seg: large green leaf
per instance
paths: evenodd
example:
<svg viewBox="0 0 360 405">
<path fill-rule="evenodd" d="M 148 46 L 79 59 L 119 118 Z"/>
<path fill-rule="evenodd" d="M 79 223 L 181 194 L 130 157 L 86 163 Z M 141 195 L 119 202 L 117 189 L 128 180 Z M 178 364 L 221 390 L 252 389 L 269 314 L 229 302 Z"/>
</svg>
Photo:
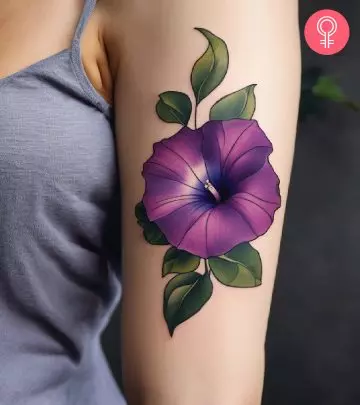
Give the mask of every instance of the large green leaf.
<svg viewBox="0 0 360 405">
<path fill-rule="evenodd" d="M 180 250 L 172 246 L 166 253 L 164 257 L 163 263 L 162 274 L 164 276 L 171 273 L 187 273 L 195 271 L 199 267 L 200 261 L 200 257 L 193 255 L 190 253 L 183 250 Z"/>
<path fill-rule="evenodd" d="M 137 223 L 143 228 L 143 235 L 145 239 L 149 244 L 156 245 L 168 245 L 169 243 L 164 235 L 156 223 L 150 221 L 147 215 L 145 207 L 142 201 L 136 205 L 135 210 L 135 214 L 137 219 Z"/>
<path fill-rule="evenodd" d="M 256 105 L 256 101 L 255 96 L 254 89 L 256 85 L 252 84 L 240 90 L 230 94 L 222 98 L 211 108 L 210 115 L 210 120 L 219 120 L 242 119 L 251 119 L 255 111 Z"/>
<path fill-rule="evenodd" d="M 210 277 L 209 271 L 202 275 L 195 272 L 180 274 L 171 279 L 167 285 L 164 292 L 164 315 L 170 335 L 172 336 L 176 327 L 193 316 L 202 308 L 212 295 L 213 287 Z"/>
<path fill-rule="evenodd" d="M 229 56 L 227 46 L 224 41 L 207 30 L 202 28 L 195 28 L 206 37 L 209 43 L 208 47 L 204 54 L 198 59 L 194 65 L 191 76 L 191 81 L 196 100 L 197 105 L 214 90 L 223 80 L 228 70 Z"/>
<path fill-rule="evenodd" d="M 159 95 L 159 100 L 156 106 L 156 110 L 159 118 L 168 123 L 178 123 L 184 126 L 187 126 L 191 115 L 192 108 L 192 104 L 190 98 L 185 94 L 180 92 L 172 91 L 167 91 Z"/>
<path fill-rule="evenodd" d="M 255 287 L 261 285 L 262 273 L 262 265 L 260 256 L 257 250 L 256 250 L 248 243 L 243 243 L 235 247 L 229 252 L 222 256 L 210 258 L 208 260 L 210 268 L 217 279 L 223 284 L 227 286 L 242 288 L 251 287 Z"/>
</svg>

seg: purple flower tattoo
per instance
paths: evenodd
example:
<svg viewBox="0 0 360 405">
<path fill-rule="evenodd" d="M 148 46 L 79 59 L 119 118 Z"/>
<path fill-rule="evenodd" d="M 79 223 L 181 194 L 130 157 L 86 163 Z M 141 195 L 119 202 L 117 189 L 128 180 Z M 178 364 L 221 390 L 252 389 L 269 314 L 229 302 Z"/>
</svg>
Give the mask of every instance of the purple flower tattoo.
<svg viewBox="0 0 360 405">
<path fill-rule="evenodd" d="M 273 150 L 272 144 L 256 121 L 252 119 L 256 105 L 254 84 L 223 97 L 212 106 L 209 119 L 201 128 L 197 128 L 197 107 L 223 80 L 228 70 L 229 54 L 225 41 L 205 29 L 196 28 L 208 40 L 208 49 L 195 63 L 191 75 L 191 83 L 195 98 L 194 129 L 188 127 L 193 107 L 188 95 L 175 91 L 168 91 L 160 94 L 156 109 L 158 117 L 168 123 L 177 123 L 183 127 L 174 135 L 154 144 L 152 155 L 144 164 L 142 173 L 145 181 L 145 190 L 142 200 L 136 207 L 135 214 L 147 242 L 154 245 L 171 245 L 164 256 L 162 274 L 164 278 L 174 273 L 164 290 L 163 312 L 171 337 L 177 327 L 197 313 L 212 296 L 214 279 L 229 287 L 244 288 L 261 286 L 262 266 L 260 254 L 249 243 L 267 232 L 274 220 L 274 216 L 281 203 L 278 177 L 269 161 L 269 157 Z M 202 260 L 205 265 L 205 273 L 197 271 Z"/>
<path fill-rule="evenodd" d="M 272 151 L 272 145 L 255 120 L 234 119 L 230 121 L 209 121 L 202 128 L 195 130 L 184 128 L 170 138 L 154 144 L 154 153 L 144 165 L 143 175 L 147 184 L 143 200 L 149 219 L 157 224 L 171 245 L 205 259 L 224 254 L 240 243 L 252 241 L 267 231 L 273 221 L 275 211 L 280 207 L 279 181 L 268 160 L 268 156 Z"/>
</svg>

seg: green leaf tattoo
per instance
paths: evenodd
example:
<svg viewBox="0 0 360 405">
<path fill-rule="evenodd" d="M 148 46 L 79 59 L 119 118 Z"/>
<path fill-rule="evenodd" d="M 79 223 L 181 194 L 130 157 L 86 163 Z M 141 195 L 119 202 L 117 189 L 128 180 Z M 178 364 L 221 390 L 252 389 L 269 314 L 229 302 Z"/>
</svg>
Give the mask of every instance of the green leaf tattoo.
<svg viewBox="0 0 360 405">
<path fill-rule="evenodd" d="M 159 100 L 156 106 L 156 111 L 160 119 L 168 123 L 178 123 L 184 126 L 187 126 L 191 115 L 192 109 L 192 105 L 189 96 L 183 93 L 174 91 L 167 91 L 159 95 Z"/>
<path fill-rule="evenodd" d="M 237 246 L 227 253 L 219 257 L 209 258 L 208 260 L 211 271 L 221 283 L 227 286 L 243 288 L 250 287 L 255 287 L 261 285 L 262 271 L 262 265 L 260 256 L 257 250 L 256 250 L 248 243 L 244 243 Z"/>
<path fill-rule="evenodd" d="M 166 238 L 157 225 L 149 220 L 146 211 L 145 207 L 142 201 L 136 205 L 135 209 L 135 213 L 137 220 L 138 224 L 143 228 L 143 234 L 144 238 L 149 244 L 156 245 L 168 245 L 169 243 Z"/>
<path fill-rule="evenodd" d="M 207 30 L 202 28 L 195 28 L 206 37 L 209 43 L 208 47 L 204 54 L 198 59 L 193 68 L 191 76 L 191 81 L 196 100 L 196 106 L 215 89 L 223 80 L 228 70 L 229 56 L 227 46 L 224 41 Z"/>
<path fill-rule="evenodd" d="M 207 272 L 203 275 L 193 272 L 192 273 L 180 274 L 174 277 L 167 285 L 164 292 L 164 315 L 170 335 L 172 336 L 176 327 L 197 313 L 205 304 L 210 298 L 212 294 L 213 288 L 209 273 Z"/>
<path fill-rule="evenodd" d="M 252 84 L 236 92 L 230 94 L 224 97 L 214 104 L 210 112 L 210 120 L 229 120 L 238 118 L 239 119 L 251 119 L 255 111 L 256 105 L 254 90 L 256 85 Z"/>
<path fill-rule="evenodd" d="M 190 253 L 183 250 L 179 250 L 174 247 L 169 248 L 164 257 L 162 273 L 163 277 L 171 273 L 187 273 L 195 271 L 199 267 L 200 263 L 200 257 L 193 255 Z"/>
</svg>

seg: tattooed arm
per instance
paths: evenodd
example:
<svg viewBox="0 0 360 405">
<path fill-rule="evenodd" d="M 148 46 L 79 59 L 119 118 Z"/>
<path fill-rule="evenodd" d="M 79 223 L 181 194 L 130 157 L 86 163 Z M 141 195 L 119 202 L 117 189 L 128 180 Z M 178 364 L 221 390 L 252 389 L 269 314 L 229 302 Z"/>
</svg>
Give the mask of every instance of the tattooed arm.
<svg viewBox="0 0 360 405">
<path fill-rule="evenodd" d="M 228 0 L 211 2 L 203 0 L 142 0 L 122 1 L 108 0 L 112 19 L 107 31 L 110 54 L 116 75 L 115 86 L 116 127 L 123 198 L 123 364 L 126 393 L 130 405 L 256 405 L 260 403 L 264 368 L 264 342 L 278 254 L 293 152 L 299 93 L 300 59 L 296 0 Z"/>
</svg>

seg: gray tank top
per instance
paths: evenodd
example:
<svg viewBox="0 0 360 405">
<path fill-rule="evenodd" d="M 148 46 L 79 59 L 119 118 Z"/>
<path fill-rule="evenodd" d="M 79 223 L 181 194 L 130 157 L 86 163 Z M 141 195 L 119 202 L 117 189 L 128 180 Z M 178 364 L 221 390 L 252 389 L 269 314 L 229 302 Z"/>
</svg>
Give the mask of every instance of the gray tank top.
<svg viewBox="0 0 360 405">
<path fill-rule="evenodd" d="M 96 91 L 86 76 L 80 57 L 80 38 L 88 19 L 95 7 L 97 0 L 86 0 L 84 7 L 71 47 L 0 80 L 0 405 L 120 405 L 124 402 L 111 374 L 100 345 L 100 336 L 120 296 L 119 271 L 120 234 L 119 215 L 120 204 L 114 136 L 112 108 Z"/>
</svg>

